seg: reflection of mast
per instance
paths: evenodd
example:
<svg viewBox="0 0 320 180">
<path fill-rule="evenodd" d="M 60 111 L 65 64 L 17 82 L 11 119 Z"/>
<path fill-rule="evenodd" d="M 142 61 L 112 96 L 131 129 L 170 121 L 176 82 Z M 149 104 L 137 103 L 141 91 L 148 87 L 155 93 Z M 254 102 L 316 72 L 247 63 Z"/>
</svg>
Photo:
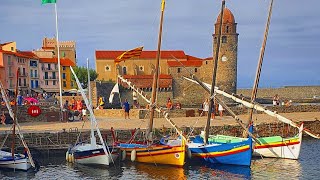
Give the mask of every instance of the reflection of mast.
<svg viewBox="0 0 320 180">
<path fill-rule="evenodd" d="M 213 71 L 212 82 L 212 86 L 210 87 L 215 87 L 216 82 L 217 66 L 218 58 L 220 47 L 220 42 L 222 30 L 222 24 L 223 16 L 225 5 L 225 0 L 222 0 L 221 12 L 220 21 L 220 25 L 218 34 L 217 39 L 217 48 L 215 52 L 214 53 L 214 58 L 215 56 L 214 62 Z M 214 105 L 213 97 L 214 93 L 214 88 L 211 88 L 210 95 L 209 111 L 208 112 L 207 121 L 205 129 L 205 134 L 204 143 L 207 144 L 209 135 L 210 122 L 212 110 L 212 108 Z"/>
<path fill-rule="evenodd" d="M 252 91 L 251 99 L 251 103 L 255 103 L 254 102 L 256 98 L 258 88 L 260 77 L 262 66 L 265 50 L 265 48 L 267 40 L 269 29 L 271 19 L 273 3 L 273 0 L 271 0 L 270 4 L 268 17 L 266 25 L 266 28 L 264 34 L 264 38 L 260 52 L 259 60 L 257 68 L 256 75 Z M 247 125 L 248 125 L 253 122 L 252 121 L 253 109 L 254 108 L 250 108 L 249 112 L 249 116 L 247 121 Z M 244 130 L 243 135 L 243 136 L 247 136 L 246 132 Z"/>
<path fill-rule="evenodd" d="M 152 94 L 150 106 L 150 116 L 149 125 L 146 134 L 146 139 L 150 141 L 151 143 L 152 139 L 152 131 L 153 125 L 154 109 L 156 98 L 157 89 L 158 85 L 159 71 L 161 45 L 162 33 L 163 18 L 164 14 L 165 4 L 165 0 L 162 0 L 161 7 L 161 14 L 159 30 L 158 39 L 158 45 L 156 57 L 156 63 L 153 80 L 152 89 Z"/>
</svg>

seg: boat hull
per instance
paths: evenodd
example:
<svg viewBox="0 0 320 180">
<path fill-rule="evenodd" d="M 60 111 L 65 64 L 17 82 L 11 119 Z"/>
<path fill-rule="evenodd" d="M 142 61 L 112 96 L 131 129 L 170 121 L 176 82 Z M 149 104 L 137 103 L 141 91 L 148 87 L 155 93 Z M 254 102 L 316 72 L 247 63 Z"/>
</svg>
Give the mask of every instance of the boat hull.
<svg viewBox="0 0 320 180">
<path fill-rule="evenodd" d="M 134 161 L 138 162 L 147 163 L 158 164 L 171 165 L 181 167 L 185 164 L 185 154 L 186 146 L 184 145 L 173 146 L 163 145 L 157 145 L 145 146 L 138 144 L 136 146 L 133 144 L 120 144 L 119 146 L 121 150 L 126 152 L 126 159 L 129 160 L 133 160 L 132 157 L 133 150 L 135 154 Z"/>
<path fill-rule="evenodd" d="M 3 151 L 1 151 L 0 154 L 1 155 L 0 160 L 0 168 L 14 169 L 17 170 L 27 170 L 31 168 L 31 164 L 29 159 L 28 157 L 21 154 L 15 154 L 15 156 L 16 157 L 12 158 L 11 153 Z"/>
<path fill-rule="evenodd" d="M 261 144 L 255 143 L 255 147 L 254 149 L 253 156 L 276 158 L 297 159 L 299 158 L 302 140 L 302 138 L 303 124 L 302 124 L 299 129 L 299 133 L 297 136 L 289 138 L 282 138 L 278 140 L 280 141 L 269 141 L 262 138 Z"/>
<path fill-rule="evenodd" d="M 199 160 L 204 162 L 211 163 L 216 164 L 214 163 L 227 164 L 238 165 L 249 166 L 251 165 L 252 147 L 252 141 L 250 137 L 247 141 L 242 142 L 238 143 L 218 144 L 211 144 L 205 145 L 202 143 L 188 143 L 188 149 L 190 150 L 191 154 L 191 160 L 199 161 Z"/>
<path fill-rule="evenodd" d="M 77 145 L 70 150 L 69 149 L 69 154 L 72 154 L 74 159 L 75 164 L 76 163 L 83 164 L 91 164 L 104 165 L 108 165 L 113 162 L 118 158 L 119 154 L 119 152 L 117 148 L 108 147 L 111 154 L 110 156 L 106 155 L 101 145 L 97 145 L 94 147 L 91 146 L 91 144 L 79 144 L 81 145 Z"/>
</svg>

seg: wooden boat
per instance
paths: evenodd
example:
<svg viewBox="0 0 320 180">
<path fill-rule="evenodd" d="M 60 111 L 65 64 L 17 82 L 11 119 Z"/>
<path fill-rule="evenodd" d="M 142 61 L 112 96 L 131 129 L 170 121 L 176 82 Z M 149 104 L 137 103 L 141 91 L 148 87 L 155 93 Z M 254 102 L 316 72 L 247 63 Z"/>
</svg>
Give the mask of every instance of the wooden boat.
<svg viewBox="0 0 320 180">
<path fill-rule="evenodd" d="M 13 119 L 12 134 L 12 143 L 11 152 L 0 150 L 0 168 L 3 168 L 17 170 L 27 170 L 31 168 L 31 167 L 38 168 L 34 162 L 32 156 L 23 136 L 20 131 L 20 127 L 17 121 L 17 104 L 15 107 L 15 112 L 13 112 L 6 93 L 2 83 L 0 81 L 0 86 L 2 97 L 5 102 L 7 108 L 12 119 Z M 24 154 L 15 153 L 15 136 L 18 134 L 21 141 L 25 149 Z M 16 89 L 15 93 L 16 95 L 15 99 L 17 99 L 18 90 L 19 68 L 17 70 Z M 16 131 L 17 128 L 17 133 Z"/>
<path fill-rule="evenodd" d="M 119 149 L 116 147 L 111 146 L 109 147 L 106 146 L 103 140 L 99 129 L 92 109 L 79 81 L 77 77 L 72 68 L 71 66 L 70 68 L 76 80 L 76 82 L 87 107 L 90 113 L 91 132 L 90 137 L 90 143 L 77 143 L 66 152 L 66 159 L 67 161 L 72 163 L 87 164 L 110 165 L 112 161 L 112 164 L 118 158 L 119 154 Z M 101 145 L 96 143 L 95 132 L 94 128 L 96 131 L 99 137 Z"/>
<path fill-rule="evenodd" d="M 257 138 L 261 144 L 254 142 L 254 147 L 253 156 L 262 157 L 282 158 L 289 159 L 298 159 L 299 157 L 301 147 L 302 137 L 303 124 L 299 127 L 299 132 L 296 136 L 292 137 L 284 138 L 280 136 L 263 137 Z M 216 135 L 214 136 L 210 136 L 209 138 L 209 142 L 214 143 L 219 143 L 223 144 L 228 143 L 237 143 L 242 142 L 247 140 L 249 138 L 242 138 L 231 136 L 220 135 Z"/>
<path fill-rule="evenodd" d="M 2 151 L 1 149 L 0 154 L 0 168 L 12 169 L 19 170 L 27 170 L 31 168 L 32 166 L 27 154 L 14 154 L 14 157 L 12 157 L 12 153 L 10 152 Z"/>
<path fill-rule="evenodd" d="M 160 58 L 162 29 L 163 19 L 165 4 L 165 0 L 162 0 L 161 9 L 161 13 L 159 35 L 158 39 L 157 60 L 154 75 L 152 89 L 152 96 L 150 101 L 136 88 L 129 82 L 123 79 L 124 83 L 125 82 L 148 102 L 151 106 L 155 105 L 154 108 L 150 108 L 150 118 L 148 128 L 146 134 L 146 140 L 143 144 L 135 143 L 134 142 L 118 144 L 118 146 L 124 153 L 126 158 L 129 159 L 129 158 L 133 161 L 146 163 L 171 165 L 180 167 L 184 165 L 185 161 L 185 153 L 186 147 L 184 138 L 181 143 L 177 145 L 173 145 L 153 144 L 152 132 L 154 112 L 156 108 L 160 112 L 159 108 L 155 107 L 156 93 L 157 92 L 159 73 L 158 69 L 159 69 Z M 119 80 L 122 77 L 119 75 Z M 119 58 L 119 62 L 122 60 Z M 123 57 L 123 55 L 120 56 Z"/>
<path fill-rule="evenodd" d="M 191 160 L 199 160 L 204 162 L 213 163 L 227 164 L 238 165 L 251 166 L 252 148 L 252 138 L 250 137 L 245 140 L 236 142 L 217 143 L 209 140 L 207 144 L 204 144 L 204 138 L 199 135 L 191 139 L 192 143 L 187 143 L 188 148 L 191 154 Z M 251 130 L 252 132 L 252 127 Z"/>
</svg>

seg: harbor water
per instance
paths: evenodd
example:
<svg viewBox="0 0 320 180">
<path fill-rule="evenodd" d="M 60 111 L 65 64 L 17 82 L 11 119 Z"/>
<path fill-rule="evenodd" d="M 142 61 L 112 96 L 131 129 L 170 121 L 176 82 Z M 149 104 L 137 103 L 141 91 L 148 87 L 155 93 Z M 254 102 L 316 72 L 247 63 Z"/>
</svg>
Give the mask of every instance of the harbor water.
<svg viewBox="0 0 320 180">
<path fill-rule="evenodd" d="M 184 179 L 283 179 L 319 179 L 320 175 L 320 168 L 319 164 L 320 160 L 319 152 L 320 146 L 320 141 L 315 139 L 305 138 L 303 140 L 301 152 L 299 160 L 292 160 L 268 158 L 258 159 L 253 159 L 251 168 L 239 166 L 221 165 L 211 165 L 187 164 L 182 168 L 149 164 L 126 162 L 116 162 L 115 166 L 106 167 L 102 166 L 95 166 L 75 165 L 67 163 L 63 154 L 60 155 L 43 153 L 39 154 L 37 158 L 41 165 L 40 170 L 36 172 L 30 171 L 26 172 L 16 171 L 17 172 L 0 170 L 0 179 L 57 179 L 126 179 Z"/>
</svg>

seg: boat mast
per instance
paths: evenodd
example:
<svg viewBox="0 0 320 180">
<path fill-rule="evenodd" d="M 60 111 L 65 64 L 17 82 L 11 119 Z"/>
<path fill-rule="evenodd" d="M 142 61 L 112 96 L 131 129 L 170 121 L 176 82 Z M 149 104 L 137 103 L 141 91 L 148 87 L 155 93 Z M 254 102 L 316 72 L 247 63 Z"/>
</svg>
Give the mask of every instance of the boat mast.
<svg viewBox="0 0 320 180">
<path fill-rule="evenodd" d="M 252 91 L 251 98 L 251 102 L 253 105 L 256 98 L 258 88 L 261 72 L 263 61 L 265 50 L 266 45 L 268 36 L 269 28 L 271 19 L 273 4 L 273 0 L 270 1 L 269 12 L 268 17 L 264 34 L 264 38 L 262 44 L 262 48 L 261 46 L 260 52 L 258 64 L 256 72 L 256 75 Z M 249 112 L 249 116 L 246 124 L 247 126 L 252 123 L 253 109 L 254 108 L 250 108 Z M 247 137 L 247 134 L 244 130 L 243 135 L 245 137 Z"/>
<path fill-rule="evenodd" d="M 219 55 L 220 47 L 220 42 L 222 30 L 223 22 L 222 23 L 224 11 L 225 5 L 225 0 L 222 0 L 221 11 L 220 16 L 220 20 L 219 25 L 220 25 L 218 34 L 217 35 L 217 48 L 215 52 L 214 53 L 214 62 L 212 80 L 212 86 L 210 87 L 215 87 L 216 81 L 217 67 Z M 208 110 L 207 120 L 205 128 L 205 133 L 204 144 L 207 144 L 209 135 L 210 122 L 212 110 L 212 108 L 214 105 L 213 94 L 214 96 L 214 88 L 211 88 L 210 95 L 209 112 Z"/>
<path fill-rule="evenodd" d="M 18 67 L 16 74 L 17 77 L 16 78 L 15 96 L 14 100 L 15 106 L 14 112 L 13 123 L 12 139 L 12 145 L 11 150 L 12 156 L 14 159 L 15 140 L 15 130 L 16 126 L 17 112 L 18 103 L 17 105 L 18 86 L 18 83 L 20 68 Z"/>
<path fill-rule="evenodd" d="M 152 141 L 152 137 L 153 119 L 154 115 L 155 103 L 157 91 L 159 74 L 159 71 L 161 48 L 162 32 L 163 20 L 165 5 L 165 0 L 162 0 L 161 7 L 161 14 L 159 30 L 158 39 L 158 45 L 156 57 L 156 63 L 153 80 L 152 89 L 152 95 L 150 105 L 150 118 L 148 128 L 146 134 L 146 139 L 150 142 Z"/>
</svg>

